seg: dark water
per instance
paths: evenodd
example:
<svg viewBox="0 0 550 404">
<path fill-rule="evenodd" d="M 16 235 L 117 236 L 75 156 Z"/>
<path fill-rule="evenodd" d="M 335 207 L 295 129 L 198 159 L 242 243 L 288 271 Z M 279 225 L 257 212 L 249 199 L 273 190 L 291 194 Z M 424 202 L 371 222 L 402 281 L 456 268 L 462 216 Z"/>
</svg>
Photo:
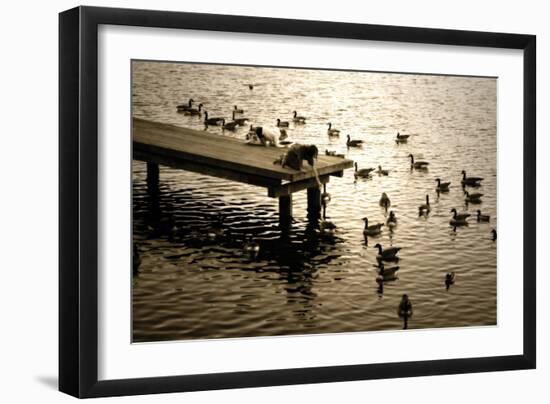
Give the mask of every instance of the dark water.
<svg viewBox="0 0 550 404">
<path fill-rule="evenodd" d="M 134 240 L 139 247 L 142 263 L 133 281 L 133 341 L 147 341 L 403 329 L 403 322 L 395 313 L 403 292 L 409 294 L 415 310 L 408 328 L 458 327 L 496 324 L 496 243 L 491 240 L 490 231 L 496 227 L 496 79 L 196 65 L 135 62 L 133 88 L 134 116 L 202 130 L 201 119 L 176 113 L 175 106 L 192 97 L 205 105 L 210 114 L 230 117 L 234 103 L 257 125 L 274 125 L 277 118 L 290 120 L 293 109 L 308 117 L 306 125 L 292 125 L 289 130 L 292 141 L 317 144 L 320 150 L 335 150 L 358 162 L 360 168 L 380 165 L 390 171 L 389 176 L 372 175 L 372 179 L 354 181 L 353 170 L 346 170 L 344 178 L 332 178 L 327 189 L 333 196 L 325 214 L 338 227 L 333 235 L 323 234 L 316 224 L 307 221 L 305 191 L 294 194 L 294 224 L 289 235 L 279 232 L 277 199 L 268 198 L 264 189 L 161 166 L 161 187 L 158 199 L 147 195 L 145 163 L 133 161 Z M 378 287 L 375 243 L 401 247 L 398 279 Z M 399 222 L 395 229 L 364 241 L 362 217 L 368 216 L 372 223 L 385 221 L 387 213 L 378 204 L 381 193 L 386 191 Z M 460 181 L 463 168 L 471 175 L 484 177 L 483 186 L 474 190 L 484 194 L 481 205 L 465 204 Z M 492 217 L 490 223 L 478 223 L 471 218 L 469 226 L 454 230 L 449 226 L 450 208 L 473 213 L 478 209 Z M 261 245 L 258 259 L 251 259 L 242 249 L 249 234 Z M 429 171 L 410 171 L 409 153 L 430 162 Z M 438 195 L 435 191 L 435 177 L 452 182 L 450 192 Z M 366 141 L 362 149 L 346 149 L 345 135 Z M 211 132 L 245 139 L 246 127 L 232 133 L 210 126 Z M 432 209 L 428 217 L 418 215 L 418 206 L 423 203 L 429 193 Z M 329 139 L 326 132 L 327 121 L 343 131 L 340 138 Z M 395 144 L 395 132 L 412 135 L 407 144 Z M 456 272 L 456 282 L 447 291 L 445 273 Z M 252 91 L 244 83 L 258 83 Z M 221 215 L 224 221 L 221 227 L 216 224 Z"/>
</svg>

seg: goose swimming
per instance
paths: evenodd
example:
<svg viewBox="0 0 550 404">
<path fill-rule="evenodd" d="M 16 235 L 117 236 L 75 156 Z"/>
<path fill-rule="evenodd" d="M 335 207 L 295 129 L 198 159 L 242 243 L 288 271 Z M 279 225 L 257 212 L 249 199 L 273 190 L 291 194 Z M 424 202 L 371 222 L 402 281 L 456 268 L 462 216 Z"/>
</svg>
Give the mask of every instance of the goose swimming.
<svg viewBox="0 0 550 404">
<path fill-rule="evenodd" d="M 397 220 L 394 211 L 390 211 L 389 216 L 386 223 L 388 227 L 392 228 L 396 226 L 397 224 Z"/>
<path fill-rule="evenodd" d="M 232 121 L 226 122 L 225 119 L 223 119 L 222 124 L 222 129 L 224 130 L 228 130 L 233 131 L 239 126 L 237 122 L 236 121 Z"/>
<path fill-rule="evenodd" d="M 204 111 L 205 116 L 204 121 L 205 124 L 212 125 L 222 125 L 224 121 L 224 118 L 222 117 L 215 117 L 209 118 L 208 116 L 208 112 L 206 111 Z"/>
<path fill-rule="evenodd" d="M 403 143 L 407 142 L 408 139 L 410 135 L 402 135 L 398 132 L 396 136 L 396 142 L 399 143 Z"/>
<path fill-rule="evenodd" d="M 243 109 L 239 109 L 236 104 L 235 106 L 234 104 L 234 107 L 233 112 L 241 114 L 245 112 L 244 111 Z"/>
<path fill-rule="evenodd" d="M 349 147 L 362 147 L 363 143 L 363 140 L 351 140 L 349 133 L 347 136 L 347 140 L 346 145 Z"/>
<path fill-rule="evenodd" d="M 461 181 L 462 185 L 475 186 L 480 186 L 480 182 L 484 179 L 483 178 L 479 177 L 467 177 L 466 172 L 465 170 L 462 170 L 461 173 L 463 177 Z"/>
<path fill-rule="evenodd" d="M 387 210 L 391 204 L 391 202 L 387 194 L 384 191 L 384 194 L 383 192 L 379 201 L 379 205 L 383 207 Z"/>
<path fill-rule="evenodd" d="M 412 316 L 413 314 L 413 308 L 412 303 L 408 297 L 407 294 L 403 294 L 402 298 L 398 306 L 398 316 L 404 318 L 408 318 Z"/>
<path fill-rule="evenodd" d="M 468 224 L 466 220 L 467 218 L 471 216 L 469 213 L 457 213 L 456 209 L 455 208 L 451 209 L 451 213 L 453 213 L 453 215 L 450 221 L 450 224 L 455 227 L 458 226 L 463 226 Z"/>
<path fill-rule="evenodd" d="M 378 243 L 373 247 L 378 249 L 377 261 L 378 260 L 383 260 L 390 261 L 398 259 L 397 255 L 398 253 L 401 249 L 400 247 L 390 247 L 386 249 L 383 249 L 381 245 Z"/>
<path fill-rule="evenodd" d="M 330 156 L 344 158 L 345 158 L 345 155 L 343 154 L 339 154 L 335 151 L 330 151 L 327 149 L 326 148 L 325 153 L 328 156 Z"/>
<path fill-rule="evenodd" d="M 481 212 L 478 208 L 477 213 L 477 221 L 480 222 L 488 222 L 490 221 L 490 217 L 489 215 L 485 215 L 481 214 Z"/>
<path fill-rule="evenodd" d="M 366 178 L 370 177 L 370 173 L 375 170 L 373 169 L 375 168 L 370 168 L 358 169 L 358 165 L 356 161 L 354 164 L 355 170 L 354 175 L 356 178 L 359 177 Z"/>
<path fill-rule="evenodd" d="M 302 124 L 306 123 L 306 117 L 302 116 L 298 116 L 297 111 L 293 111 L 293 122 L 297 123 L 301 123 Z"/>
<path fill-rule="evenodd" d="M 289 127 L 289 122 L 287 121 L 281 121 L 278 117 L 277 120 L 277 125 L 275 126 L 280 127 Z"/>
<path fill-rule="evenodd" d="M 484 195 L 480 193 L 475 193 L 471 194 L 467 191 L 464 191 L 465 195 L 466 195 L 465 200 L 466 202 L 473 203 L 480 203 L 482 202 L 480 198 Z"/>
<path fill-rule="evenodd" d="M 328 126 L 327 134 L 330 136 L 339 136 L 340 134 L 340 130 L 332 128 L 332 125 L 329 121 Z"/>
<path fill-rule="evenodd" d="M 201 102 L 198 107 L 199 108 L 190 108 L 185 111 L 184 110 L 184 114 L 192 115 L 194 116 L 201 115 L 201 112 L 203 105 Z"/>
<path fill-rule="evenodd" d="M 381 229 L 384 225 L 383 223 L 379 223 L 372 225 L 369 226 L 368 218 L 365 216 L 362 220 L 366 223 L 363 230 L 363 234 L 366 236 L 373 236 L 378 235 L 381 233 Z"/>
<path fill-rule="evenodd" d="M 454 272 L 450 272 L 445 275 L 445 281 L 446 289 L 448 290 L 451 285 L 454 284 L 455 280 L 455 274 Z"/>
<path fill-rule="evenodd" d="M 194 101 L 191 97 L 188 101 L 188 105 L 184 104 L 177 105 L 177 111 L 179 112 L 183 112 L 188 110 L 192 108 L 192 105 Z"/>
<path fill-rule="evenodd" d="M 386 176 L 389 175 L 389 171 L 387 170 L 383 170 L 381 166 L 379 164 L 377 172 L 380 175 Z"/>
<path fill-rule="evenodd" d="M 427 167 L 429 164 L 429 162 L 423 161 L 414 161 L 414 157 L 411 153 L 407 156 L 410 157 L 411 161 L 411 167 L 417 169 L 427 169 Z"/>
<path fill-rule="evenodd" d="M 437 185 L 436 190 L 440 192 L 447 192 L 449 191 L 449 187 L 451 183 L 452 182 L 441 182 L 440 178 L 436 178 L 435 180 L 437 183 Z"/>
<path fill-rule="evenodd" d="M 491 232 L 492 236 L 492 240 L 495 241 L 497 240 L 497 231 L 494 229 L 492 229 Z"/>
<path fill-rule="evenodd" d="M 419 206 L 419 214 L 428 213 L 431 211 L 431 207 L 429 201 L 429 195 L 426 195 L 426 203 Z"/>
<path fill-rule="evenodd" d="M 233 111 L 232 113 L 232 117 L 233 121 L 237 122 L 238 125 L 241 126 L 245 124 L 248 120 L 249 119 L 245 117 L 241 117 L 237 118 L 235 117 L 236 111 Z"/>
</svg>

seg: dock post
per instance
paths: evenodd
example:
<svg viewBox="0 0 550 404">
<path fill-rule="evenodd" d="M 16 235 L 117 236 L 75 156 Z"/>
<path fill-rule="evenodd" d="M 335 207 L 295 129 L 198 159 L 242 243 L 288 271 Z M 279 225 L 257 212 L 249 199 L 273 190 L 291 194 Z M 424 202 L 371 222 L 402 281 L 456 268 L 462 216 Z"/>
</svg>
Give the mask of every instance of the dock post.
<svg viewBox="0 0 550 404">
<path fill-rule="evenodd" d="M 321 214 L 321 193 L 319 187 L 316 186 L 314 187 L 307 188 L 307 204 L 308 218 L 315 220 L 319 219 Z"/>
<path fill-rule="evenodd" d="M 290 226 L 292 218 L 292 195 L 290 194 L 288 195 L 284 195 L 279 197 L 279 222 L 282 228 L 287 228 Z"/>
<path fill-rule="evenodd" d="M 158 195 L 159 191 L 159 168 L 158 164 L 151 162 L 147 162 L 147 185 L 148 191 L 150 195 Z"/>
</svg>

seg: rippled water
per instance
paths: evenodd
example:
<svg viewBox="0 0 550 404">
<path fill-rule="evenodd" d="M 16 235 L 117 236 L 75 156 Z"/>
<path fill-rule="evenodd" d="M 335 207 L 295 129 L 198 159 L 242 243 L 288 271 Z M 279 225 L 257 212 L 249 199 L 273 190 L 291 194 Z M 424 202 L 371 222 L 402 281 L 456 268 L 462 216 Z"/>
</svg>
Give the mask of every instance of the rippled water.
<svg viewBox="0 0 550 404">
<path fill-rule="evenodd" d="M 133 62 L 133 115 L 137 117 L 203 130 L 201 119 L 177 113 L 175 106 L 192 97 L 213 115 L 229 117 L 235 103 L 255 125 L 274 125 L 277 118 L 289 121 L 293 110 L 309 118 L 306 125 L 292 125 L 289 130 L 292 141 L 316 144 L 320 150 L 335 150 L 358 162 L 360 168 L 382 166 L 390 175 L 355 181 L 351 168 L 342 178 L 332 177 L 327 189 L 333 196 L 325 215 L 338 226 L 334 235 L 321 234 L 317 224 L 306 221 L 306 192 L 294 193 L 294 224 L 288 236 L 278 230 L 278 201 L 267 197 L 265 189 L 160 166 L 161 189 L 158 200 L 147 195 L 145 163 L 133 161 L 133 228 L 142 263 L 133 279 L 133 341 L 148 341 L 403 329 L 403 323 L 395 311 L 404 292 L 409 295 L 415 309 L 408 328 L 421 328 L 496 325 L 496 243 L 491 240 L 490 230 L 497 227 L 496 194 L 496 79 L 479 78 L 159 63 Z M 376 281 L 376 243 L 401 247 L 398 280 L 384 284 L 382 291 Z M 386 213 L 378 204 L 382 192 L 387 192 L 399 223 L 395 229 L 364 241 L 362 217 L 367 216 L 371 223 L 385 221 Z M 470 175 L 484 177 L 483 186 L 474 191 L 484 193 L 481 205 L 466 205 L 460 181 L 463 168 Z M 449 225 L 450 208 L 473 213 L 478 209 L 491 216 L 491 223 L 471 223 L 454 231 Z M 261 245 L 260 255 L 253 261 L 243 251 L 244 240 L 250 233 Z M 431 163 L 428 171 L 410 170 L 409 152 Z M 344 134 L 366 141 L 362 149 L 346 149 Z M 452 182 L 449 193 L 437 195 L 435 177 Z M 429 194 L 433 211 L 426 217 L 418 215 L 418 208 Z M 231 133 L 212 126 L 208 131 L 244 139 L 247 127 Z M 329 139 L 326 132 L 328 121 L 343 132 L 340 138 Z M 444 274 L 454 270 L 457 280 L 447 291 Z M 412 135 L 407 144 L 395 144 L 395 132 Z M 221 231 L 216 224 L 220 214 L 225 220 Z M 256 83 L 252 91 L 246 83 Z"/>
</svg>

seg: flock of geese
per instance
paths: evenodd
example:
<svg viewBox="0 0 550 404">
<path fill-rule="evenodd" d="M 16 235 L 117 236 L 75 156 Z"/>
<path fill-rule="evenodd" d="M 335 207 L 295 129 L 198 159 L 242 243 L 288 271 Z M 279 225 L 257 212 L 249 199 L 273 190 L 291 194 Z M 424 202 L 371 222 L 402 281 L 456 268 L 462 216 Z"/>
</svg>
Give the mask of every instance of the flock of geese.
<svg viewBox="0 0 550 404">
<path fill-rule="evenodd" d="M 237 127 L 246 125 L 249 119 L 243 116 L 244 110 L 235 105 L 231 113 L 231 120 L 227 120 L 223 117 L 213 117 L 208 115 L 208 111 L 202 109 L 204 105 L 199 103 L 197 109 L 193 105 L 195 100 L 189 99 L 187 104 L 177 105 L 177 111 L 186 115 L 197 116 L 205 115 L 203 120 L 206 130 L 209 125 L 219 126 L 224 130 L 235 131 Z M 384 283 L 396 280 L 399 265 L 386 266 L 388 262 L 395 263 L 400 259 L 398 255 L 402 248 L 395 246 L 384 248 L 379 242 L 373 246 L 379 251 L 376 257 L 378 272 L 376 280 L 382 290 Z M 484 178 L 473 176 L 468 176 L 465 170 L 462 170 L 460 183 L 462 187 L 466 204 L 482 204 L 483 193 L 468 191 L 469 187 L 475 189 L 480 187 Z M 364 222 L 363 234 L 368 243 L 368 237 L 376 237 L 382 234 L 382 229 L 385 225 L 392 233 L 397 226 L 397 217 L 395 211 L 390 210 L 386 222 L 371 223 L 367 217 L 361 218 Z M 449 222 L 454 231 L 459 227 L 468 225 L 470 219 L 474 219 L 478 222 L 490 222 L 490 216 L 482 213 L 478 208 L 474 217 L 469 212 L 459 212 L 453 207 L 450 212 L 452 215 Z M 371 178 L 373 173 L 383 176 L 387 176 L 391 173 L 380 165 L 376 168 L 359 168 L 356 161 L 354 175 L 355 179 L 364 178 Z M 404 319 L 406 329 L 407 319 L 412 316 L 412 303 L 408 296 L 404 293 L 398 307 L 398 315 Z M 429 161 L 415 160 L 414 154 L 408 154 L 411 171 L 415 170 L 428 171 Z M 427 217 L 432 210 L 429 195 L 425 195 L 425 202 L 418 206 L 418 215 Z M 251 252 L 255 257 L 259 253 L 260 245 L 248 236 L 244 248 L 245 252 Z M 451 183 L 440 178 L 435 178 L 437 194 L 449 192 Z M 346 143 L 347 148 L 362 148 L 365 141 L 358 139 L 353 139 L 347 134 Z M 328 122 L 326 134 L 330 138 L 340 137 L 341 131 Z M 290 121 L 277 118 L 275 126 L 286 136 L 285 129 L 290 127 Z M 390 197 L 384 192 L 381 196 L 379 203 L 386 211 L 391 207 Z M 293 111 L 291 121 L 295 124 L 306 124 L 307 118 Z M 395 139 L 396 144 L 403 144 L 409 141 L 410 136 L 397 132 Z M 450 272 L 445 275 L 445 284 L 447 289 L 455 282 L 455 272 Z M 334 230 L 336 226 L 325 220 L 321 223 L 321 229 Z M 327 149 L 325 155 L 344 158 L 346 156 Z M 497 234 L 496 229 L 491 229 L 491 239 L 496 242 Z"/>
</svg>

